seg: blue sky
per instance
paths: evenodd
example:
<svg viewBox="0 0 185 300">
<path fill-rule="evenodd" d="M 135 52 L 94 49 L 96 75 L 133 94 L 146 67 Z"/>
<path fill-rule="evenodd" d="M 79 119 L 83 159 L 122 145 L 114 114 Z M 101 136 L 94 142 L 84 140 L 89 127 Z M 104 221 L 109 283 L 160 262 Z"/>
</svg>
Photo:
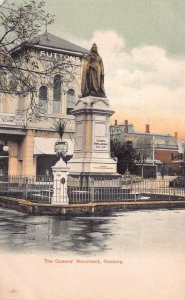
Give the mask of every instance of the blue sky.
<svg viewBox="0 0 185 300">
<path fill-rule="evenodd" d="M 157 45 L 166 49 L 171 55 L 183 55 L 185 47 L 185 32 L 184 28 L 185 24 L 185 0 L 99 0 L 46 0 L 46 4 L 47 10 L 56 15 L 56 22 L 52 29 L 57 33 L 62 34 L 66 34 L 70 33 L 80 38 L 90 39 L 95 30 L 103 30 L 107 31 L 112 30 L 123 36 L 127 41 L 128 50 L 134 47 L 144 45 Z"/>
</svg>

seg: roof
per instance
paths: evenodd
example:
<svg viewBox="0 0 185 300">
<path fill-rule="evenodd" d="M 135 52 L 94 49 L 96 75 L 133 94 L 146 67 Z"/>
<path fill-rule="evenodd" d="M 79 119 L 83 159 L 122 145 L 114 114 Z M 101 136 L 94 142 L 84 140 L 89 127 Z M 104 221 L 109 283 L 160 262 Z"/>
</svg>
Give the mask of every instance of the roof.
<svg viewBox="0 0 185 300">
<path fill-rule="evenodd" d="M 123 124 L 119 124 L 121 125 L 111 125 L 111 130 L 114 131 L 115 134 L 120 134 L 124 133 L 122 134 L 127 134 L 139 136 L 159 137 L 175 139 L 175 137 L 169 134 L 164 134 L 152 133 L 140 132 L 136 131 L 133 125 L 134 124 L 128 124 L 128 131 L 129 132 L 125 133 L 124 129 L 125 131 L 125 125 Z"/>
<path fill-rule="evenodd" d="M 147 164 L 163 164 L 161 160 L 153 159 L 155 160 L 148 158 L 145 160 L 146 165 Z"/>
<path fill-rule="evenodd" d="M 124 133 L 125 135 L 124 129 L 125 131 L 125 125 L 111 125 L 111 129 L 112 133 L 116 134 L 120 134 Z M 128 124 L 128 131 L 129 135 L 131 133 L 136 133 L 134 128 L 132 124 Z"/>
<path fill-rule="evenodd" d="M 133 125 L 134 124 L 128 124 L 128 133 L 136 133 L 134 128 Z M 120 125 L 120 130 L 121 128 L 122 132 L 125 132 L 125 125 Z"/>
<path fill-rule="evenodd" d="M 42 34 L 36 38 L 35 46 L 36 45 L 42 46 L 55 49 L 57 49 L 72 51 L 82 53 L 87 53 L 88 51 L 88 50 L 75 44 L 61 38 L 47 32 L 43 33 L 45 34 Z"/>
</svg>

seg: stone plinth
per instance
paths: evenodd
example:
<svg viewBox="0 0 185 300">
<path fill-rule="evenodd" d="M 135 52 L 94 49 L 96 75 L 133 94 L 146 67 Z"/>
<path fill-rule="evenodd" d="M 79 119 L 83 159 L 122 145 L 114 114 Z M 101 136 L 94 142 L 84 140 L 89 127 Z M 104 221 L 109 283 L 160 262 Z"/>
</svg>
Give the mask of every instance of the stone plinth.
<svg viewBox="0 0 185 300">
<path fill-rule="evenodd" d="M 60 205 L 69 204 L 69 201 L 67 193 L 67 179 L 69 172 L 69 168 L 61 158 L 52 168 L 54 177 L 53 190 L 53 194 L 51 202 L 51 204 L 56 205 Z"/>
<path fill-rule="evenodd" d="M 103 98 L 88 96 L 90 97 L 79 98 L 76 104 L 75 108 L 71 113 L 75 116 L 76 128 L 75 139 L 74 154 L 72 160 L 69 162 L 70 172 L 71 175 L 81 174 L 86 175 L 109 175 L 118 176 L 117 171 L 117 162 L 111 158 L 110 153 L 110 139 L 109 120 L 110 116 L 114 113 L 110 108 L 109 101 L 107 98 Z"/>
</svg>

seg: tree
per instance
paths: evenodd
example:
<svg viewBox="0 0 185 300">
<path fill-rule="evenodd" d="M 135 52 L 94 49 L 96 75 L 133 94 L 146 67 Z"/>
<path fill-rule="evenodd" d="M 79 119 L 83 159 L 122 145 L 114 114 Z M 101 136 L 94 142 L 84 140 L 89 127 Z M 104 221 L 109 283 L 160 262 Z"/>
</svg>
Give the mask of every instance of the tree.
<svg viewBox="0 0 185 300">
<path fill-rule="evenodd" d="M 185 151 L 182 152 L 184 153 L 179 153 L 176 155 L 172 155 L 172 160 L 179 165 L 179 172 L 178 170 L 179 175 L 185 176 Z"/>
<path fill-rule="evenodd" d="M 135 153 L 136 151 L 136 156 L 135 158 L 138 163 L 140 163 L 140 164 L 145 162 L 147 158 L 150 158 L 152 154 L 152 142 L 150 137 L 139 137 L 136 141 L 134 145 Z"/>
<path fill-rule="evenodd" d="M 136 154 L 135 150 L 131 141 L 124 141 L 123 139 L 116 137 L 112 138 L 111 137 L 110 143 L 111 155 L 114 159 L 115 156 L 118 160 L 117 165 L 118 171 L 120 174 L 124 174 L 125 173 L 127 169 L 131 172 L 134 170 L 134 165 Z"/>
<path fill-rule="evenodd" d="M 39 108 L 35 101 L 35 97 L 37 90 L 36 83 L 40 82 L 40 83 L 44 82 L 45 85 L 50 85 L 54 74 L 58 73 L 62 74 L 62 82 L 68 84 L 73 80 L 74 80 L 77 73 L 75 68 L 69 65 L 67 66 L 61 61 L 45 60 L 43 59 L 40 66 L 35 60 L 35 53 L 33 53 L 33 46 L 37 41 L 39 34 L 49 25 L 54 22 L 54 17 L 44 11 L 45 1 L 27 0 L 21 5 L 17 6 L 13 3 L 10 3 L 9 0 L 5 0 L 0 7 L 0 93 L 4 95 L 18 96 L 21 95 L 30 97 L 30 103 L 28 110 L 30 114 L 39 115 Z"/>
</svg>

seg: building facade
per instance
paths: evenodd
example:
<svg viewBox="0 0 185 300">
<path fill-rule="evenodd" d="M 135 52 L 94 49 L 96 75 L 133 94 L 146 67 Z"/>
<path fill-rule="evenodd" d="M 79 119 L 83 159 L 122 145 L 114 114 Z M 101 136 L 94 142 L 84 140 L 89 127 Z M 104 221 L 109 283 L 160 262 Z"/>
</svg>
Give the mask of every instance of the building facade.
<svg viewBox="0 0 185 300">
<path fill-rule="evenodd" d="M 119 124 L 115 120 L 115 124 L 111 126 L 111 136 L 117 136 L 121 137 L 125 140 L 132 141 L 133 145 L 137 147 L 137 140 L 140 138 L 149 139 L 151 142 L 151 153 L 150 157 L 147 157 L 145 162 L 149 164 L 158 164 L 158 171 L 160 171 L 162 166 L 165 170 L 166 174 L 172 174 L 177 173 L 179 168 L 179 164 L 175 162 L 174 158 L 179 154 L 179 150 L 177 138 L 177 133 L 173 136 L 169 134 L 165 134 L 151 133 L 149 124 L 146 124 L 145 132 L 140 132 L 136 131 L 133 125 L 128 123 L 128 120 L 125 120 L 124 124 Z"/>
<path fill-rule="evenodd" d="M 35 106 L 37 109 L 37 118 L 29 114 L 30 104 L 30 95 L 22 96 L 5 95 L 0 102 L 0 175 L 21 175 L 25 176 L 48 175 L 51 173 L 51 168 L 58 159 L 54 151 L 54 145 L 59 137 L 53 125 L 56 120 L 62 119 L 66 121 L 66 126 L 64 138 L 68 140 L 70 145 L 69 152 L 73 151 L 73 145 L 69 135 L 75 132 L 75 126 L 74 117 L 70 114 L 80 93 L 80 88 L 81 66 L 83 57 L 87 50 L 79 46 L 48 33 L 46 33 L 38 37 L 28 51 L 31 51 L 34 62 L 38 64 L 38 72 L 42 72 L 43 64 L 46 60 L 55 65 L 60 60 L 68 72 L 63 72 L 55 67 L 55 71 L 50 77 L 49 81 L 39 80 L 35 83 Z M 15 56 L 25 50 L 19 47 L 11 54 Z M 65 85 L 63 84 L 64 80 L 64 75 L 69 74 L 69 78 L 65 79 Z"/>
</svg>

